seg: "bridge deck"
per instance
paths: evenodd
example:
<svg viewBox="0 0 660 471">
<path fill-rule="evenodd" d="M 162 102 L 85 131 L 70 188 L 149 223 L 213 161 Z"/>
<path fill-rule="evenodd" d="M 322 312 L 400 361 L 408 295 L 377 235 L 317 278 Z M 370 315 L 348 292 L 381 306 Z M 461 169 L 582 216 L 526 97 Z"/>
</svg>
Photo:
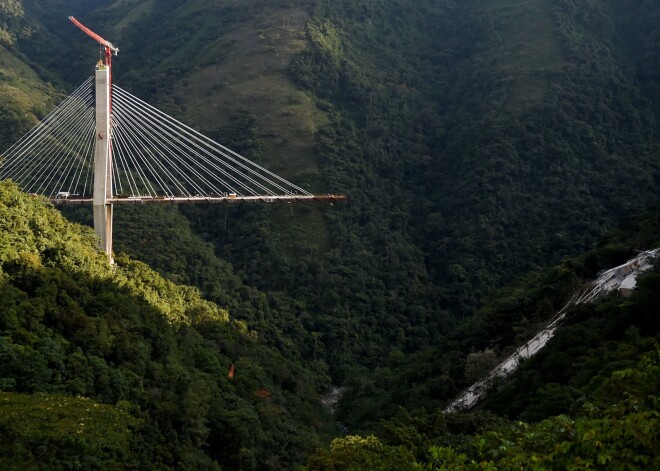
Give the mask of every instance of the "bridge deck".
<svg viewBox="0 0 660 471">
<path fill-rule="evenodd" d="M 114 197 L 108 200 L 108 204 L 183 204 L 196 203 L 200 204 L 207 203 L 227 203 L 250 202 L 284 202 L 288 203 L 297 202 L 326 202 L 330 203 L 346 201 L 346 195 L 328 194 L 323 195 L 284 195 L 262 196 L 213 196 L 205 197 L 201 196 L 197 197 L 156 197 L 148 196 L 126 197 Z M 71 204 L 92 204 L 92 198 L 84 197 L 70 197 L 63 198 L 52 198 L 48 200 L 55 205 Z"/>
</svg>

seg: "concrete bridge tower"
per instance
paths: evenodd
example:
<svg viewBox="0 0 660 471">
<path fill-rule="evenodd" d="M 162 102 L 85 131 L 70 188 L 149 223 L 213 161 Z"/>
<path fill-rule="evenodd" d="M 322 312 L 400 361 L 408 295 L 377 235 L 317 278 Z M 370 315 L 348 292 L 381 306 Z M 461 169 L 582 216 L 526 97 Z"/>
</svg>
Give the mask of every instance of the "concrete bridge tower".
<svg viewBox="0 0 660 471">
<path fill-rule="evenodd" d="M 95 114 L 96 123 L 94 167 L 93 214 L 95 231 L 100 240 L 101 249 L 105 251 L 112 262 L 112 243 L 113 205 L 108 202 L 112 197 L 112 164 L 111 105 L 111 65 L 100 61 L 96 67 L 95 80 L 96 109 Z"/>
<path fill-rule="evenodd" d="M 113 206 L 109 202 L 112 197 L 112 133 L 111 129 L 112 95 L 112 54 L 118 54 L 118 48 L 82 24 L 75 17 L 69 16 L 70 21 L 101 45 L 105 54 L 104 59 L 98 62 L 95 73 L 96 107 L 95 114 L 96 124 L 94 166 L 93 207 L 94 229 L 100 240 L 100 247 L 108 256 L 112 263 L 112 240 Z"/>
</svg>

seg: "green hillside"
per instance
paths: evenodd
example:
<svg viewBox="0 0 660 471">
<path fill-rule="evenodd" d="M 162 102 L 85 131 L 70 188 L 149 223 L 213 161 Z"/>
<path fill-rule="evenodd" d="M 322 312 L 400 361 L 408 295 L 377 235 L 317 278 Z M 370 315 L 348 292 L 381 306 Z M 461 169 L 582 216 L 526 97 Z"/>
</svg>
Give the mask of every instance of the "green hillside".
<svg viewBox="0 0 660 471">
<path fill-rule="evenodd" d="M 0 389 L 0 463 L 7 469 L 26 469 L 38 464 L 53 469 L 98 469 L 134 467 L 141 469 L 217 469 L 217 462 L 225 469 L 282 469 L 296 466 L 332 432 L 328 413 L 319 405 L 317 391 L 328 386 L 323 371 L 312 372 L 292 344 L 268 347 L 269 341 L 213 304 L 201 299 L 197 290 L 168 283 L 143 264 L 119 256 L 116 266 L 109 266 L 90 229 L 68 223 L 55 209 L 5 183 L 0 185 Z M 318 449 L 308 460 L 306 469 L 439 469 L 452 463 L 453 469 L 513 469 L 530 460 L 540 469 L 589 463 L 636 464 L 654 467 L 657 460 L 657 397 L 657 312 L 660 275 L 658 267 L 642 278 L 633 296 L 626 299 L 614 295 L 597 304 L 578 307 L 544 352 L 526 363 L 512 383 L 502 385 L 484 406 L 503 416 L 528 420 L 532 423 L 512 422 L 483 411 L 475 415 L 442 415 L 442 404 L 489 366 L 483 348 L 502 352 L 543 322 L 581 280 L 628 258 L 636 247 L 658 246 L 660 214 L 656 209 L 638 217 L 603 240 L 594 251 L 527 278 L 495 294 L 472 320 L 428 349 L 408 358 L 393 358 L 371 374 L 367 371 L 353 372 L 339 417 L 355 431 L 366 430 L 379 436 L 336 438 L 328 449 Z M 232 363 L 235 367 L 233 379 L 226 375 Z M 261 318 L 264 326 L 278 321 Z"/>
<path fill-rule="evenodd" d="M 338 438 L 309 458 L 307 469 L 466 470 L 489 469 L 656 469 L 660 459 L 657 406 L 659 371 L 657 311 L 660 304 L 660 265 L 641 276 L 632 297 L 623 297 L 616 292 L 595 303 L 573 306 L 555 336 L 539 354 L 524 362 L 510 381 L 500 381 L 482 405 L 470 413 L 442 413 L 447 401 L 487 373 L 503 357 L 535 334 L 582 284 L 604 269 L 624 263 L 640 248 L 660 247 L 660 209 L 656 208 L 630 220 L 624 227 L 612 232 L 587 254 L 562 261 L 561 265 L 531 275 L 493 294 L 474 317 L 433 346 L 408 357 L 393 358 L 372 372 L 360 371 L 347 381 L 348 387 L 337 417 L 356 435 Z"/>
<path fill-rule="evenodd" d="M 262 157 L 274 171 L 282 173 L 287 179 L 317 173 L 317 161 L 313 151 L 314 132 L 326 122 L 312 100 L 287 77 L 287 67 L 294 55 L 307 48 L 305 29 L 311 9 L 306 1 L 250 1 L 196 2 L 161 2 L 154 8 L 155 2 L 117 2 L 102 12 L 99 17 L 127 55 L 117 63 L 117 80 L 130 90 L 170 111 L 174 110 L 187 122 L 208 131 L 228 123 L 234 113 L 245 108 L 258 117 L 261 135 L 268 150 Z"/>
<path fill-rule="evenodd" d="M 53 469 L 106 469 L 111 464 L 142 469 L 218 469 L 217 462 L 229 469 L 249 469 L 267 462 L 272 469 L 299 464 L 307 451 L 320 444 L 320 435 L 332 431 L 328 413 L 320 405 L 318 393 L 328 382 L 324 373 L 302 365 L 299 356 L 283 354 L 263 343 L 259 334 L 242 321 L 231 320 L 227 311 L 201 298 L 196 289 L 167 282 L 143 264 L 120 256 L 112 267 L 98 250 L 92 230 L 69 223 L 53 208 L 18 191 L 12 183 L 0 183 L 0 386 L 1 390 L 0 459 L 3 469 L 24 469 L 46 463 Z M 24 424 L 13 419 L 21 415 L 28 421 Z M 233 379 L 227 376 L 233 364 Z"/>
<path fill-rule="evenodd" d="M 637 217 L 599 242 L 595 249 L 579 257 L 565 259 L 557 266 L 532 273 L 491 294 L 473 317 L 434 344 L 411 355 L 392 357 L 372 371 L 363 368 L 356 370 L 346 382 L 348 389 L 338 411 L 338 418 L 355 431 L 374 432 L 380 420 L 395 416 L 400 407 L 412 411 L 441 409 L 464 389 L 483 377 L 504 358 L 539 332 L 570 299 L 600 272 L 626 262 L 640 250 L 660 247 L 660 210 L 656 208 Z M 654 344 L 659 332 L 654 319 L 658 304 L 658 269 L 645 277 L 634 297 L 627 299 L 614 294 L 596 304 L 580 305 L 571 309 L 563 326 L 545 349 L 523 365 L 510 382 L 501 384 L 481 407 L 508 418 L 539 422 L 551 415 L 570 412 L 576 400 L 593 392 L 594 385 L 617 368 L 635 361 Z"/>
<path fill-rule="evenodd" d="M 660 359 L 657 344 L 638 360 L 619 365 L 592 384 L 592 390 L 572 406 L 569 414 L 557 415 L 536 423 L 512 422 L 487 414 L 459 415 L 426 414 L 422 411 L 412 415 L 403 410 L 390 420 L 381 422 L 381 438 L 371 435 L 366 437 L 350 436 L 335 439 L 327 450 L 319 450 L 308 462 L 307 470 L 361 470 L 365 469 L 430 471 L 451 470 L 643 469 L 655 469 L 659 466 L 657 397 Z"/>
<path fill-rule="evenodd" d="M 39 76 L 32 67 L 25 62 L 25 57 L 20 56 L 15 46 L 17 40 L 29 38 L 36 26 L 26 19 L 21 2 L 12 0 L 0 3 L 0 153 L 12 144 L 41 119 L 53 106 L 57 92 Z"/>
</svg>

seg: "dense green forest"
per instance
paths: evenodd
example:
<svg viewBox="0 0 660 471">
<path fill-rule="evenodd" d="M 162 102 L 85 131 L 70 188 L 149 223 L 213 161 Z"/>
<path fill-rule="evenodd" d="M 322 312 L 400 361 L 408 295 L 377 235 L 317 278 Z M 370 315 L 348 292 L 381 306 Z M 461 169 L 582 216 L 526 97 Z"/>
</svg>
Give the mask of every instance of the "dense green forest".
<svg viewBox="0 0 660 471">
<path fill-rule="evenodd" d="M 318 393 L 328 381 L 326 374 L 272 348 L 263 345 L 258 334 L 244 322 L 230 319 L 229 312 L 201 298 L 198 290 L 169 283 L 142 263 L 120 256 L 112 267 L 97 249 L 93 231 L 67 222 L 55 209 L 18 191 L 14 184 L 0 184 L 0 338 L 2 406 L 0 463 L 4 469 L 21 469 L 43 463 L 68 469 L 106 469 L 110 462 L 133 468 L 217 469 L 216 461 L 233 468 L 251 469 L 259 464 L 274 469 L 299 463 L 304 453 L 320 443 L 319 436 L 333 431 L 328 412 L 321 406 Z M 16 420 L 24 409 L 32 410 L 28 424 Z M 109 435 L 107 443 L 100 435 L 107 426 Z"/>
<path fill-rule="evenodd" d="M 72 14 L 121 47 L 114 64 L 115 83 L 311 191 L 348 194 L 348 203 L 339 205 L 260 206 L 256 205 L 118 208 L 115 213 L 116 269 L 105 268 L 93 248 L 93 236 L 7 185 L 3 186 L 2 281 L 0 302 L 3 410 L 13 411 L 1 425 L 7 467 L 52 458 L 51 467 L 103 468 L 108 463 L 179 468 L 278 469 L 297 466 L 338 430 L 318 399 L 334 384 L 346 387 L 334 419 L 353 434 L 312 455 L 309 469 L 401 469 L 416 461 L 417 469 L 454 468 L 511 469 L 530 460 L 540 467 L 620 464 L 628 452 L 642 458 L 628 465 L 652 469 L 655 447 L 621 448 L 610 458 L 594 457 L 578 446 L 597 424 L 615 420 L 622 434 L 636 434 L 654 444 L 653 430 L 635 430 L 631 402 L 638 400 L 646 424 L 658 419 L 647 401 L 657 369 L 656 343 L 657 270 L 648 275 L 633 299 L 610 298 L 575 310 L 555 339 L 470 416 L 444 416 L 439 409 L 532 334 L 584 283 L 638 251 L 660 245 L 657 209 L 629 219 L 658 203 L 660 180 L 658 118 L 660 111 L 660 3 L 650 0 L 275 0 L 78 0 L 67 2 L 12 0 L 0 3 L 0 153 L 90 74 L 99 49 L 65 19 Z M 64 440 L 85 408 L 94 423 L 115 423 L 107 444 L 88 427 L 80 440 Z M 66 209 L 67 219 L 91 225 L 91 213 L 84 209 Z M 630 378 L 630 397 L 612 393 L 623 377 Z M 46 413 L 55 400 L 63 410 L 58 420 Z M 26 412 L 32 417 L 22 428 L 12 418 Z M 614 451 L 615 435 L 597 439 Z M 226 377 L 231 364 L 237 369 L 234 381 Z M 15 226 L 30 237 L 12 236 Z"/>
<path fill-rule="evenodd" d="M 580 290 L 602 270 L 624 263 L 634 255 L 638 247 L 660 247 L 660 209 L 655 209 L 630 220 L 624 230 L 614 231 L 602 240 L 595 249 L 579 257 L 565 259 L 559 265 L 533 273 L 490 295 L 476 314 L 449 334 L 440 338 L 435 345 L 421 350 L 412 355 L 395 357 L 371 372 L 365 369 L 356 372 L 345 383 L 350 386 L 338 416 L 354 430 L 372 431 L 379 421 L 395 415 L 400 406 L 408 410 L 440 409 L 463 389 L 482 377 L 497 364 L 498 359 L 511 353 L 512 346 L 522 344 L 534 336 L 574 293 Z M 654 318 L 658 303 L 657 272 L 648 275 L 644 286 L 632 301 L 615 295 L 597 304 L 572 307 L 565 323 L 545 349 L 523 366 L 512 380 L 498 388 L 481 407 L 511 419 L 540 420 L 552 414 L 566 413 L 578 398 L 588 391 L 591 383 L 598 375 L 609 374 L 615 366 L 634 361 L 653 344 L 659 333 Z"/>
<path fill-rule="evenodd" d="M 413 416 L 402 409 L 393 419 L 380 422 L 381 438 L 371 435 L 366 437 L 350 436 L 335 439 L 327 450 L 320 450 L 310 458 L 306 470 L 362 470 L 367 469 L 433 471 L 437 470 L 602 469 L 656 469 L 660 463 L 658 456 L 658 419 L 657 400 L 660 357 L 657 344 L 637 362 L 633 361 L 592 382 L 590 392 L 574 403 L 569 414 L 554 416 L 535 423 L 513 422 L 485 413 L 466 416 L 418 413 Z"/>
<path fill-rule="evenodd" d="M 39 464 L 50 469 L 105 469 L 109 466 L 136 468 L 216 469 L 216 462 L 232 469 L 282 469 L 298 464 L 333 431 L 329 414 L 319 403 L 318 391 L 327 387 L 327 376 L 287 350 L 280 354 L 242 321 L 232 320 L 226 311 L 200 298 L 197 289 L 175 286 L 141 263 L 120 256 L 115 266 L 109 266 L 90 229 L 72 224 L 37 198 L 20 193 L 13 184 L 0 184 L 0 325 L 1 385 L 0 458 L 4 468 L 21 469 Z M 350 396 L 339 416 L 357 430 L 359 424 L 372 435 L 339 438 L 310 456 L 306 469 L 515 469 L 532 462 L 537 468 L 604 465 L 651 469 L 658 464 L 658 351 L 656 315 L 660 292 L 660 267 L 643 276 L 631 299 L 612 295 L 597 304 L 574 308 L 568 322 L 541 354 L 526 363 L 512 382 L 501 385 L 477 414 L 442 414 L 442 405 L 458 391 L 450 385 L 465 386 L 483 371 L 485 354 L 460 358 L 464 352 L 485 346 L 488 338 L 504 347 L 516 342 L 507 336 L 533 333 L 534 321 L 547 319 L 547 308 L 601 269 L 626 260 L 636 247 L 660 245 L 660 209 L 639 216 L 622 230 L 614 232 L 589 253 L 529 277 L 495 294 L 468 323 L 438 343 L 441 347 L 391 361 L 389 365 L 349 378 Z M 365 417 L 383 417 L 368 426 Z"/>
</svg>

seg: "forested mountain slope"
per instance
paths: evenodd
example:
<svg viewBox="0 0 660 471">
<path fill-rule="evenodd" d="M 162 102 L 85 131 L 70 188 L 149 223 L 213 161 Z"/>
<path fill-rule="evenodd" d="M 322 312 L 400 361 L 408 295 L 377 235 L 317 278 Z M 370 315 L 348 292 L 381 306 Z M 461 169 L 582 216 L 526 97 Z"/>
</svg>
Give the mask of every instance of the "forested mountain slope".
<svg viewBox="0 0 660 471">
<path fill-rule="evenodd" d="M 4 182 L 0 187 L 0 316 L 1 393 L 0 446 L 3 466 L 25 468 L 37 463 L 79 469 L 104 469 L 111 465 L 214 469 L 214 461 L 229 469 L 283 469 L 300 462 L 313 446 L 327 416 L 316 402 L 316 390 L 325 384 L 325 378 L 263 346 L 257 333 L 230 319 L 226 311 L 200 299 L 196 290 L 174 286 L 140 263 L 120 258 L 116 267 L 108 266 L 89 229 L 67 223 L 56 211 Z M 653 408 L 657 386 L 657 342 L 658 268 L 645 275 L 629 300 L 612 296 L 594 306 L 581 306 L 543 354 L 528 363 L 514 382 L 503 388 L 486 407 L 511 416 L 543 421 L 532 426 L 487 415 L 445 417 L 435 408 L 443 404 L 443 392 L 488 368 L 488 351 L 473 352 L 464 362 L 460 354 L 471 349 L 504 349 L 518 335 L 534 330 L 570 290 L 602 268 L 622 262 L 638 247 L 658 246 L 660 211 L 645 213 L 603 241 L 594 251 L 500 291 L 468 324 L 440 342 L 440 347 L 377 369 L 371 378 L 364 372 L 348 381 L 353 388 L 357 380 L 366 396 L 356 399 L 354 390 L 346 397 L 352 426 L 371 416 L 387 418 L 376 428 L 380 438 L 345 437 L 334 442 L 328 451 L 317 451 L 308 461 L 308 469 L 399 469 L 440 468 L 451 464 L 458 469 L 478 469 L 476 462 L 491 462 L 500 469 L 511 469 L 530 459 L 542 466 L 566 466 L 572 463 L 639 463 L 646 466 L 657 461 L 657 412 Z M 236 365 L 233 379 L 226 376 L 227 365 Z M 597 439 L 605 449 L 588 444 Z"/>
<path fill-rule="evenodd" d="M 334 439 L 328 450 L 320 450 L 308 461 L 308 471 L 377 469 L 391 471 L 409 470 L 422 471 L 495 469 L 499 470 L 596 469 L 656 469 L 660 464 L 657 402 L 660 373 L 660 353 L 656 342 L 639 360 L 613 365 L 613 369 L 598 377 L 571 407 L 570 413 L 550 417 L 542 421 L 530 424 L 519 421 L 508 421 L 489 414 L 461 415 L 425 414 L 423 410 L 412 415 L 403 410 L 390 420 L 381 422 L 380 438 L 372 435 L 366 437 L 350 436 Z"/>
<path fill-rule="evenodd" d="M 53 99 L 57 95 L 56 91 L 42 80 L 31 66 L 24 61 L 25 57 L 19 54 L 15 46 L 17 40 L 29 39 L 37 28 L 35 23 L 25 18 L 25 14 L 21 1 L 9 0 L 0 4 L 0 149 L 4 150 L 12 144 L 49 111 L 54 105 Z"/>
<path fill-rule="evenodd" d="M 412 355 L 393 357 L 371 372 L 365 369 L 354 372 L 346 382 L 347 389 L 337 417 L 355 431 L 372 432 L 378 428 L 379 421 L 394 416 L 400 408 L 422 414 L 442 409 L 464 389 L 483 377 L 503 359 L 534 336 L 568 301 L 601 271 L 620 265 L 642 250 L 660 247 L 660 208 L 652 210 L 637 216 L 601 240 L 593 250 L 578 257 L 564 259 L 559 265 L 532 273 L 491 294 L 474 316 L 433 345 Z M 568 413 L 577 399 L 593 392 L 594 386 L 615 368 L 634 362 L 657 341 L 659 333 L 655 316 L 660 302 L 660 264 L 642 278 L 633 297 L 628 299 L 614 293 L 597 303 L 573 306 L 553 338 L 541 352 L 523 364 L 511 381 L 500 384 L 481 407 L 511 419 L 538 421 L 556 414 Z"/>
<path fill-rule="evenodd" d="M 604 268 L 618 265 L 640 249 L 660 246 L 660 207 L 634 218 L 602 240 L 595 249 L 579 257 L 564 260 L 559 266 L 536 273 L 494 293 L 474 317 L 432 347 L 408 357 L 395 358 L 370 374 L 365 371 L 350 378 L 339 416 L 357 434 L 335 439 L 329 447 L 317 451 L 308 462 L 308 470 L 341 469 L 429 470 L 526 469 L 656 469 L 660 460 L 657 401 L 658 397 L 659 363 L 657 311 L 660 304 L 660 264 L 638 279 L 638 286 L 629 298 L 613 293 L 598 302 L 571 307 L 566 320 L 543 351 L 526 361 L 510 381 L 500 383 L 482 406 L 471 414 L 442 412 L 444 404 L 462 388 L 486 374 L 511 347 L 525 342 L 580 285 Z"/>
<path fill-rule="evenodd" d="M 320 404 L 318 392 L 326 387 L 327 378 L 322 371 L 312 372 L 294 353 L 284 354 L 263 344 L 259 334 L 245 323 L 230 319 L 228 311 L 200 298 L 198 290 L 169 283 L 143 264 L 120 256 L 113 267 L 99 250 L 92 230 L 69 223 L 51 206 L 19 192 L 13 183 L 0 182 L 0 390 L 0 462 L 2 469 L 26 469 L 47 465 L 52 469 L 106 469 L 110 466 L 144 469 L 219 469 L 218 463 L 225 469 L 287 468 L 301 462 L 307 451 L 320 444 L 319 434 L 332 432 L 328 414 Z"/>
<path fill-rule="evenodd" d="M 29 41 L 19 41 L 19 49 L 72 85 L 88 75 L 84 59 L 94 47 L 58 17 L 76 14 L 121 46 L 115 69 L 118 83 L 254 159 L 313 190 L 347 192 L 349 204 L 332 208 L 184 208 L 193 236 L 212 243 L 216 257 L 231 263 L 242 283 L 266 293 L 270 309 L 279 302 L 285 325 L 302 321 L 338 379 L 356 361 L 373 367 L 390 354 L 414 351 L 449 330 L 456 319 L 472 313 L 484 294 L 527 271 L 587 249 L 602 231 L 658 199 L 657 74 L 658 50 L 654 43 L 660 6 L 655 2 L 540 0 L 526 2 L 469 0 L 307 1 L 161 1 L 80 2 L 68 5 L 29 5 L 25 7 L 65 43 L 68 68 Z M 144 259 L 169 276 L 199 279 L 192 266 L 177 274 L 163 257 L 119 235 L 118 247 Z M 127 228 L 126 234 L 148 233 L 149 227 Z M 298 344 L 311 344 L 303 334 Z"/>
</svg>

